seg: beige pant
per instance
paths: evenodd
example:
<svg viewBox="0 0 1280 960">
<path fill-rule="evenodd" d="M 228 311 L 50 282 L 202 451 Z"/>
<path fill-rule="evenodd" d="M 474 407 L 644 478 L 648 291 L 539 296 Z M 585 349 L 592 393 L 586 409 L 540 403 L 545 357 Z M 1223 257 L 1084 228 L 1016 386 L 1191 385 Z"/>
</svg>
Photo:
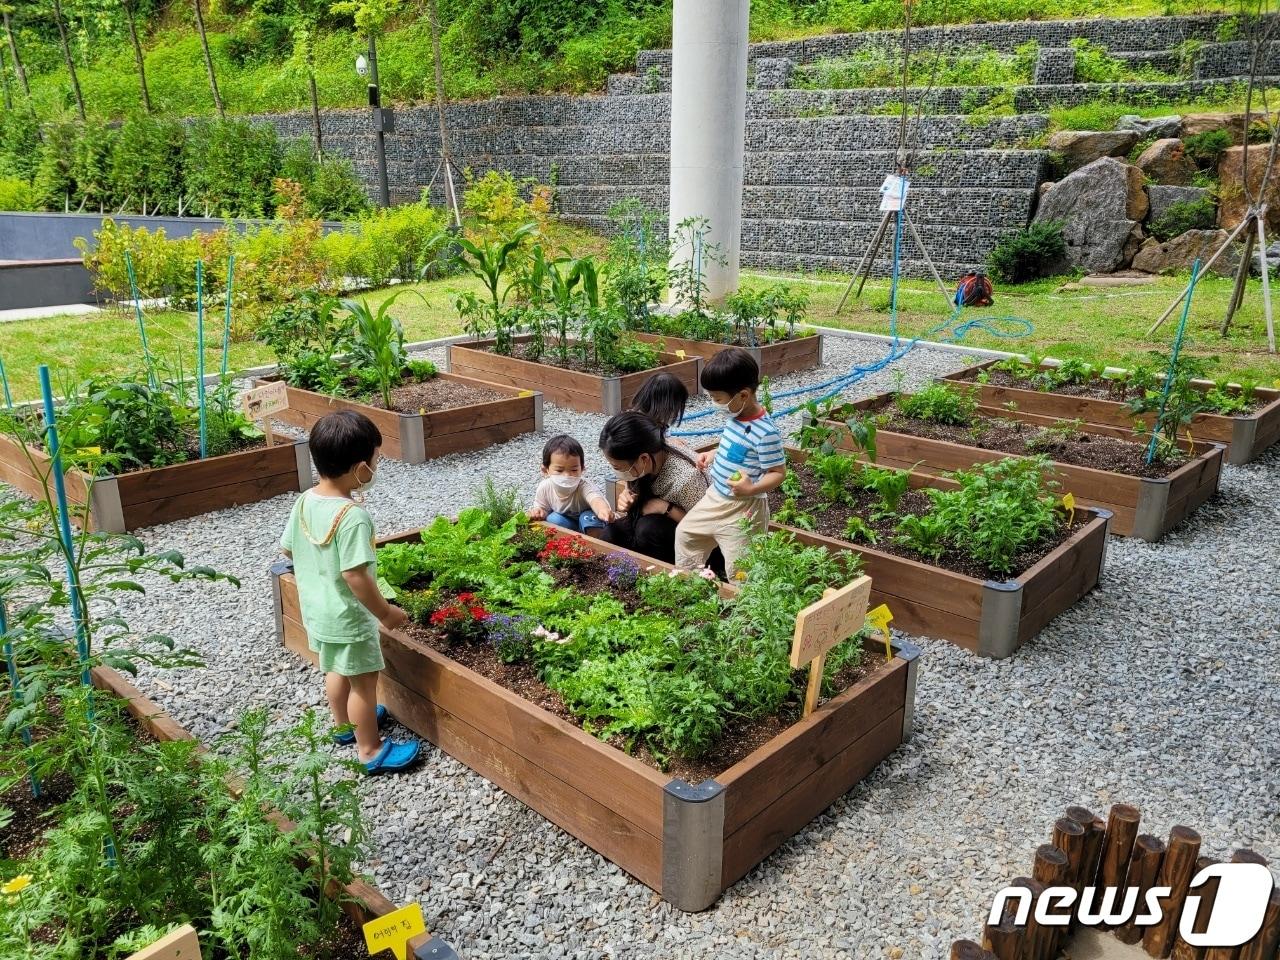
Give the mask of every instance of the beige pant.
<svg viewBox="0 0 1280 960">
<path fill-rule="evenodd" d="M 675 559 L 677 567 L 690 570 L 702 568 L 712 550 L 718 546 L 723 554 L 727 573 L 732 578 L 738 560 L 747 550 L 753 537 L 768 530 L 769 512 L 767 501 L 764 497 L 727 498 L 710 488 L 702 499 L 687 513 L 677 526 L 675 544 Z"/>
</svg>

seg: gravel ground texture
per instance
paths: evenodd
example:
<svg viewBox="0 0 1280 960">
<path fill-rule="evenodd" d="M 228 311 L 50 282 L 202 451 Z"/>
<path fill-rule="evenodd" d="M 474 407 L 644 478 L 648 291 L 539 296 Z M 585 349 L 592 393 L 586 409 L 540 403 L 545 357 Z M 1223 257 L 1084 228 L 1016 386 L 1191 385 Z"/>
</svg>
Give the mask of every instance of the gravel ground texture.
<svg viewBox="0 0 1280 960">
<path fill-rule="evenodd" d="M 1200 829 L 1208 852 L 1220 858 L 1241 844 L 1280 858 L 1280 583 L 1280 452 L 1279 448 L 1251 466 L 1224 468 L 1221 494 L 1159 544 L 1112 538 L 1104 583 L 1009 660 L 985 661 L 943 641 L 915 638 L 923 647 L 913 740 L 700 915 L 683 914 L 555 826 L 433 747 L 415 773 L 365 781 L 365 810 L 375 829 L 375 853 L 364 867 L 392 900 L 421 900 L 429 927 L 470 960 L 502 958 L 944 958 L 954 938 L 976 937 L 996 889 L 1029 870 L 1032 854 L 1066 804 L 1083 804 L 1102 814 L 1115 801 L 1142 807 L 1144 831 L 1162 834 L 1177 822 Z M 246 708 L 267 704 L 286 721 L 324 702 L 320 676 L 276 643 L 268 572 L 293 498 L 289 496 L 142 531 L 143 539 L 242 578 L 243 586 L 167 584 L 123 608 L 136 628 L 167 632 L 205 656 L 205 669 L 142 674 L 140 686 L 206 742 L 225 731 Z M 546 436 L 567 431 L 591 451 L 604 418 L 547 407 L 544 431 L 490 449 L 409 466 L 385 460 L 367 502 L 382 533 L 414 528 L 467 506 L 485 475 L 532 496 Z M 892 388 L 899 371 L 907 388 L 967 364 L 963 354 L 918 346 L 904 359 L 847 391 L 850 398 Z M 881 342 L 828 337 L 826 367 L 778 380 L 775 391 L 818 382 L 885 354 Z M 605 463 L 592 451 L 588 475 L 603 480 Z"/>
</svg>

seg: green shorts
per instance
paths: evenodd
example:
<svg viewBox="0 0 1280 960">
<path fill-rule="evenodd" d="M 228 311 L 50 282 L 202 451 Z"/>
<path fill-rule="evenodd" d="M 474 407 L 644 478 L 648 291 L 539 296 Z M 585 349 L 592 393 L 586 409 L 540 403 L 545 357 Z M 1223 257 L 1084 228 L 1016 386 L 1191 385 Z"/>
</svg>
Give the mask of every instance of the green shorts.
<svg viewBox="0 0 1280 960">
<path fill-rule="evenodd" d="M 309 638 L 309 649 L 319 657 L 319 665 L 323 672 L 349 676 L 378 672 L 384 669 L 385 665 L 379 638 L 350 642 L 318 642 Z"/>
</svg>

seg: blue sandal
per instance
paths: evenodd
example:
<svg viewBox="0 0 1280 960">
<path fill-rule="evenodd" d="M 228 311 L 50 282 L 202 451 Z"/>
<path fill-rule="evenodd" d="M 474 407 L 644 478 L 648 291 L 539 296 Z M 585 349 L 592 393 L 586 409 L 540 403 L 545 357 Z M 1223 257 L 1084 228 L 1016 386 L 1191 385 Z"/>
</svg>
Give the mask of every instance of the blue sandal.
<svg viewBox="0 0 1280 960">
<path fill-rule="evenodd" d="M 422 745 L 418 740 L 404 741 L 395 741 L 387 739 L 378 755 L 372 760 L 365 763 L 366 772 L 372 775 L 404 771 L 418 760 Z"/>
<path fill-rule="evenodd" d="M 342 745 L 347 745 L 354 744 L 356 740 L 354 729 L 350 729 L 346 731 L 332 734 L 332 738 L 335 743 Z M 389 715 L 386 706 L 379 703 L 376 708 L 376 717 L 379 730 L 387 723 Z"/>
</svg>

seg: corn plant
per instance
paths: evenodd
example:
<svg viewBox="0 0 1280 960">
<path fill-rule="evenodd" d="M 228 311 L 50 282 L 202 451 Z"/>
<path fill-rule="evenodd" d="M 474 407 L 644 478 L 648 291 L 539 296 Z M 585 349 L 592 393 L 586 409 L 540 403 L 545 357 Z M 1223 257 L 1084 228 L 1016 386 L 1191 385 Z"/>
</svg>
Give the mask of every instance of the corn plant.
<svg viewBox="0 0 1280 960">
<path fill-rule="evenodd" d="M 495 353 L 510 355 L 514 346 L 515 325 L 506 306 L 510 293 L 520 282 L 520 278 L 507 280 L 507 274 L 514 264 L 512 260 L 528 238 L 537 233 L 537 223 L 526 223 L 507 236 L 488 245 L 480 245 L 461 235 L 447 234 L 456 246 L 456 263 L 466 272 L 480 280 L 485 288 L 488 299 L 483 301 L 471 293 L 460 295 L 455 302 L 466 323 L 466 330 L 478 338 L 492 332 L 495 337 Z"/>
<path fill-rule="evenodd" d="M 398 291 L 378 305 L 374 311 L 366 299 L 357 300 L 351 299 L 343 300 L 342 304 L 355 320 L 356 336 L 349 359 L 354 368 L 371 371 L 384 404 L 389 410 L 391 406 L 391 390 L 400 383 L 407 360 L 403 329 L 399 321 L 390 315 L 390 308 L 404 291 Z"/>
</svg>

